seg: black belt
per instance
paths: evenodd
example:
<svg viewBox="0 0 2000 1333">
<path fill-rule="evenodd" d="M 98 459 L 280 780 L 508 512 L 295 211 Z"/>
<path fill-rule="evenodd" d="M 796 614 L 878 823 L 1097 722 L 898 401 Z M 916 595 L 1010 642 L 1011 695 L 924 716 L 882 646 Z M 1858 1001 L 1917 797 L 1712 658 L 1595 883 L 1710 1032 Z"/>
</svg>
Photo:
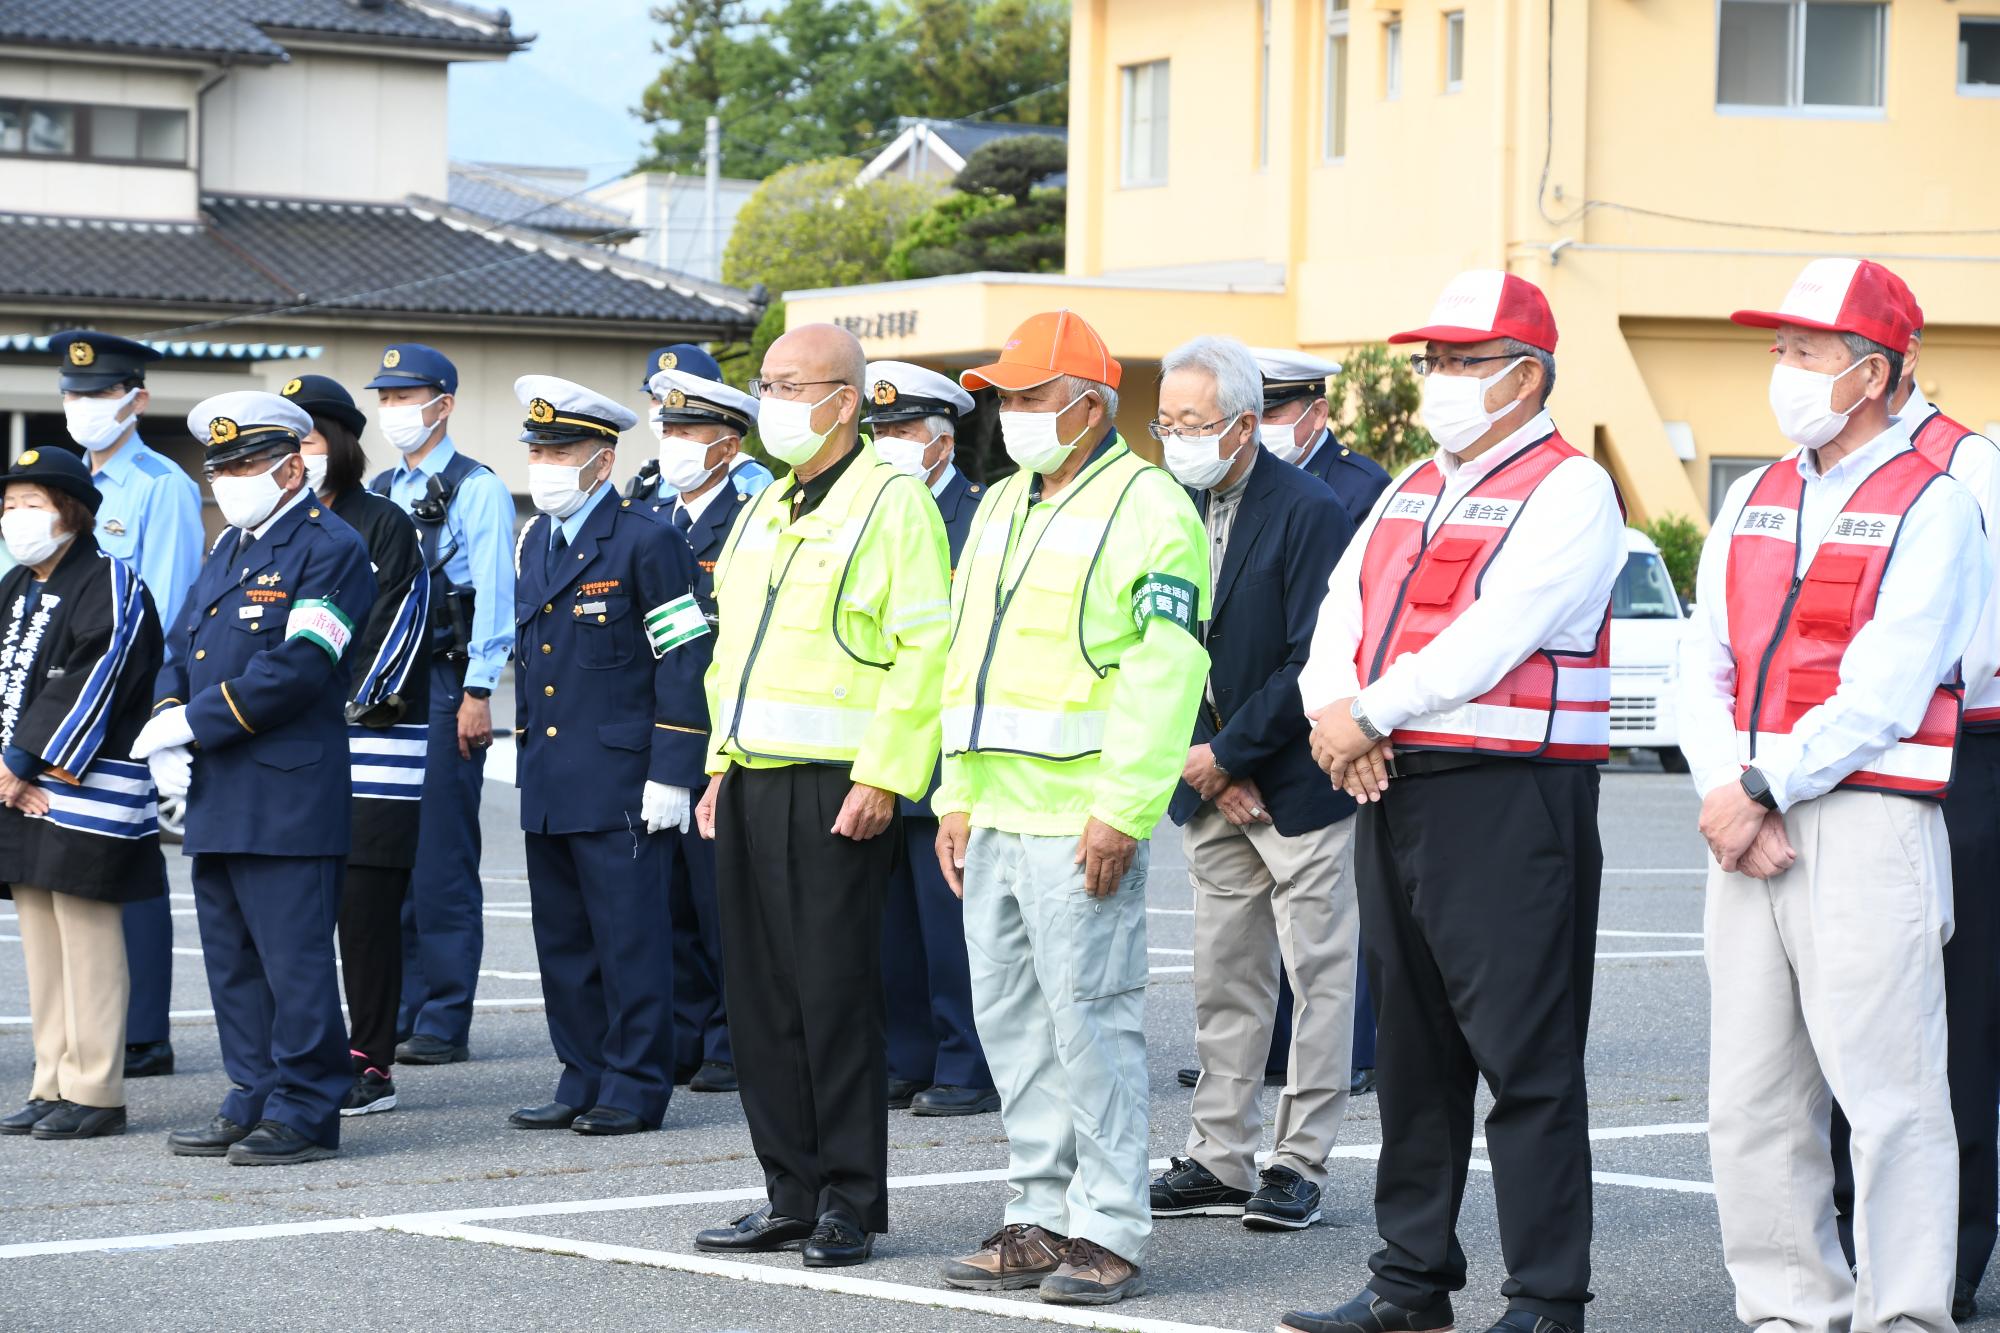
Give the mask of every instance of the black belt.
<svg viewBox="0 0 2000 1333">
<path fill-rule="evenodd" d="M 1462 769 L 1496 761 L 1502 757 L 1476 753 L 1441 751 L 1407 751 L 1396 753 L 1388 762 L 1388 772 L 1391 779 L 1430 775 Z"/>
</svg>

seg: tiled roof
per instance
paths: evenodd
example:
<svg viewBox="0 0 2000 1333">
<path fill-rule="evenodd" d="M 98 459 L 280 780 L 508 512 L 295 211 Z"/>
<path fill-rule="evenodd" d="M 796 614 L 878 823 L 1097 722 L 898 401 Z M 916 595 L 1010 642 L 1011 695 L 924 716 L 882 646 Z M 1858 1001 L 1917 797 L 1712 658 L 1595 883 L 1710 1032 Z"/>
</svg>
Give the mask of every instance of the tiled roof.
<svg viewBox="0 0 2000 1333">
<path fill-rule="evenodd" d="M 499 221 L 592 238 L 606 244 L 614 234 L 630 234 L 633 230 L 630 219 L 621 213 L 488 165 L 456 162 L 450 163 L 449 202 L 455 207 Z"/>
<path fill-rule="evenodd" d="M 925 122 L 934 134 L 945 141 L 962 158 L 968 159 L 979 147 L 1002 138 L 1026 136 L 1049 137 L 1067 141 L 1066 127 L 981 121 L 933 119 Z"/>
<path fill-rule="evenodd" d="M 414 200 L 407 206 L 324 203 L 209 194 L 200 224 L 147 224 L 0 213 L 0 301 L 28 299 L 262 312 L 273 318 L 357 309 L 425 318 L 532 322 L 556 330 L 569 321 L 618 322 L 727 337 L 747 335 L 760 312 L 743 292 L 660 269 L 527 228 L 505 227 L 441 203 Z"/>
<path fill-rule="evenodd" d="M 285 59 L 285 49 L 272 33 L 343 37 L 483 52 L 517 50 L 527 40 L 514 34 L 501 13 L 438 0 L 420 7 L 405 0 L 123 0 L 0 0 L 0 44 L 28 44 L 111 51 L 191 54 L 211 57 L 273 61 Z"/>
</svg>

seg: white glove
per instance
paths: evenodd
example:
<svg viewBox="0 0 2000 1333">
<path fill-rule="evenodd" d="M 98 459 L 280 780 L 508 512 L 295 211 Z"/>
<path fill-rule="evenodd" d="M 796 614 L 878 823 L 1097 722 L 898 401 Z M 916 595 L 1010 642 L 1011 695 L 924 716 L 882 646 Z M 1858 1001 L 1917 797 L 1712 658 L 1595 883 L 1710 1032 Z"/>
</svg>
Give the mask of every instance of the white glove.
<svg viewBox="0 0 2000 1333">
<path fill-rule="evenodd" d="M 656 833 L 675 826 L 684 834 L 689 830 L 691 817 L 691 794 L 688 788 L 647 781 L 642 794 L 642 814 L 648 833 Z"/>
<path fill-rule="evenodd" d="M 166 799 L 182 799 L 187 796 L 191 783 L 191 750 L 183 744 L 155 751 L 148 756 L 147 763 L 159 796 Z"/>
<path fill-rule="evenodd" d="M 134 760 L 146 760 L 159 751 L 172 747 L 186 747 L 193 744 L 195 736 L 187 720 L 187 709 L 185 705 L 177 705 L 156 715 L 145 724 L 135 741 L 131 755 Z"/>
</svg>

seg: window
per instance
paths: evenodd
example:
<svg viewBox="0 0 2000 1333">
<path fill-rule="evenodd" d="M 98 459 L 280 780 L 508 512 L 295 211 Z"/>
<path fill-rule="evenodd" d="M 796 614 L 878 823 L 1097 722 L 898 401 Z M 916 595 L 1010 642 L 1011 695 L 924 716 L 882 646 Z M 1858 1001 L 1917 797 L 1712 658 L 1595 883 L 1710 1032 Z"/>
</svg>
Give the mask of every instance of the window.
<svg viewBox="0 0 2000 1333">
<path fill-rule="evenodd" d="M 1961 18 L 1959 28 L 1957 86 L 1961 94 L 1984 96 L 2000 96 L 2000 17 L 1990 18 Z"/>
<path fill-rule="evenodd" d="M 0 154 L 137 164 L 187 165 L 188 116 L 183 110 L 25 102 L 0 100 Z"/>
<path fill-rule="evenodd" d="M 1269 166 L 1269 152 L 1272 66 L 1272 0 L 1261 0 L 1260 97 L 1258 166 L 1262 168 Z"/>
<path fill-rule="evenodd" d="M 1400 76 L 1402 41 L 1402 25 L 1399 19 L 1387 23 L 1384 28 L 1384 96 L 1386 100 L 1396 100 L 1400 98 L 1401 86 Z"/>
<path fill-rule="evenodd" d="M 1348 0 L 1327 0 L 1324 84 L 1324 157 L 1331 162 L 1344 159 L 1346 151 L 1346 99 L 1348 79 L 1348 42 L 1350 19 Z"/>
<path fill-rule="evenodd" d="M 1454 11 L 1444 15 L 1445 33 L 1445 71 L 1444 90 L 1448 93 L 1460 91 L 1463 87 L 1464 61 L 1465 15 L 1463 11 Z"/>
<path fill-rule="evenodd" d="M 1713 457 L 1709 460 L 1709 488 L 1708 499 L 1709 516 L 1712 522 L 1721 508 L 1730 487 L 1738 480 L 1772 461 L 1767 458 Z"/>
<path fill-rule="evenodd" d="M 1646 551 L 1627 552 L 1625 565 L 1615 581 L 1612 596 L 1612 616 L 1617 619 L 1680 619 L 1680 603 L 1663 560 L 1659 555 Z"/>
<path fill-rule="evenodd" d="M 1873 0 L 1720 0 L 1716 99 L 1718 107 L 1818 111 L 1883 107 L 1887 5 Z"/>
<path fill-rule="evenodd" d="M 1168 175 L 1169 89 L 1169 61 L 1161 60 L 1122 69 L 1124 95 L 1123 172 L 1122 182 L 1126 187 L 1165 185 Z"/>
</svg>

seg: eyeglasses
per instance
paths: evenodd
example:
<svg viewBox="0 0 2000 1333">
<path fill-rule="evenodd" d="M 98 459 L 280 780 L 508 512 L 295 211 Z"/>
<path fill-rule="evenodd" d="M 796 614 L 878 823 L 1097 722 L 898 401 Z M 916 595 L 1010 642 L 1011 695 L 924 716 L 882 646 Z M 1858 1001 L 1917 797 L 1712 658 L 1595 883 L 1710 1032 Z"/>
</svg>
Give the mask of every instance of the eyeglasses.
<svg viewBox="0 0 2000 1333">
<path fill-rule="evenodd" d="M 1420 377 L 1442 370 L 1449 374 L 1463 374 L 1472 367 L 1483 363 L 1516 359 L 1506 354 L 1472 357 L 1453 355 L 1440 355 L 1412 354 L 1408 359 L 1413 370 Z"/>
<path fill-rule="evenodd" d="M 847 387 L 847 381 L 770 381 L 760 378 L 749 380 L 748 389 L 752 397 L 760 399 L 767 397 L 782 400 L 790 400 L 798 398 L 806 387 L 830 384 L 835 384 Z"/>
<path fill-rule="evenodd" d="M 1163 443 L 1174 438 L 1184 442 L 1191 442 L 1217 433 L 1218 429 L 1230 423 L 1233 418 L 1225 418 L 1197 426 L 1182 426 L 1164 425 L 1156 421 L 1148 423 L 1147 430 L 1154 439 Z"/>
</svg>

